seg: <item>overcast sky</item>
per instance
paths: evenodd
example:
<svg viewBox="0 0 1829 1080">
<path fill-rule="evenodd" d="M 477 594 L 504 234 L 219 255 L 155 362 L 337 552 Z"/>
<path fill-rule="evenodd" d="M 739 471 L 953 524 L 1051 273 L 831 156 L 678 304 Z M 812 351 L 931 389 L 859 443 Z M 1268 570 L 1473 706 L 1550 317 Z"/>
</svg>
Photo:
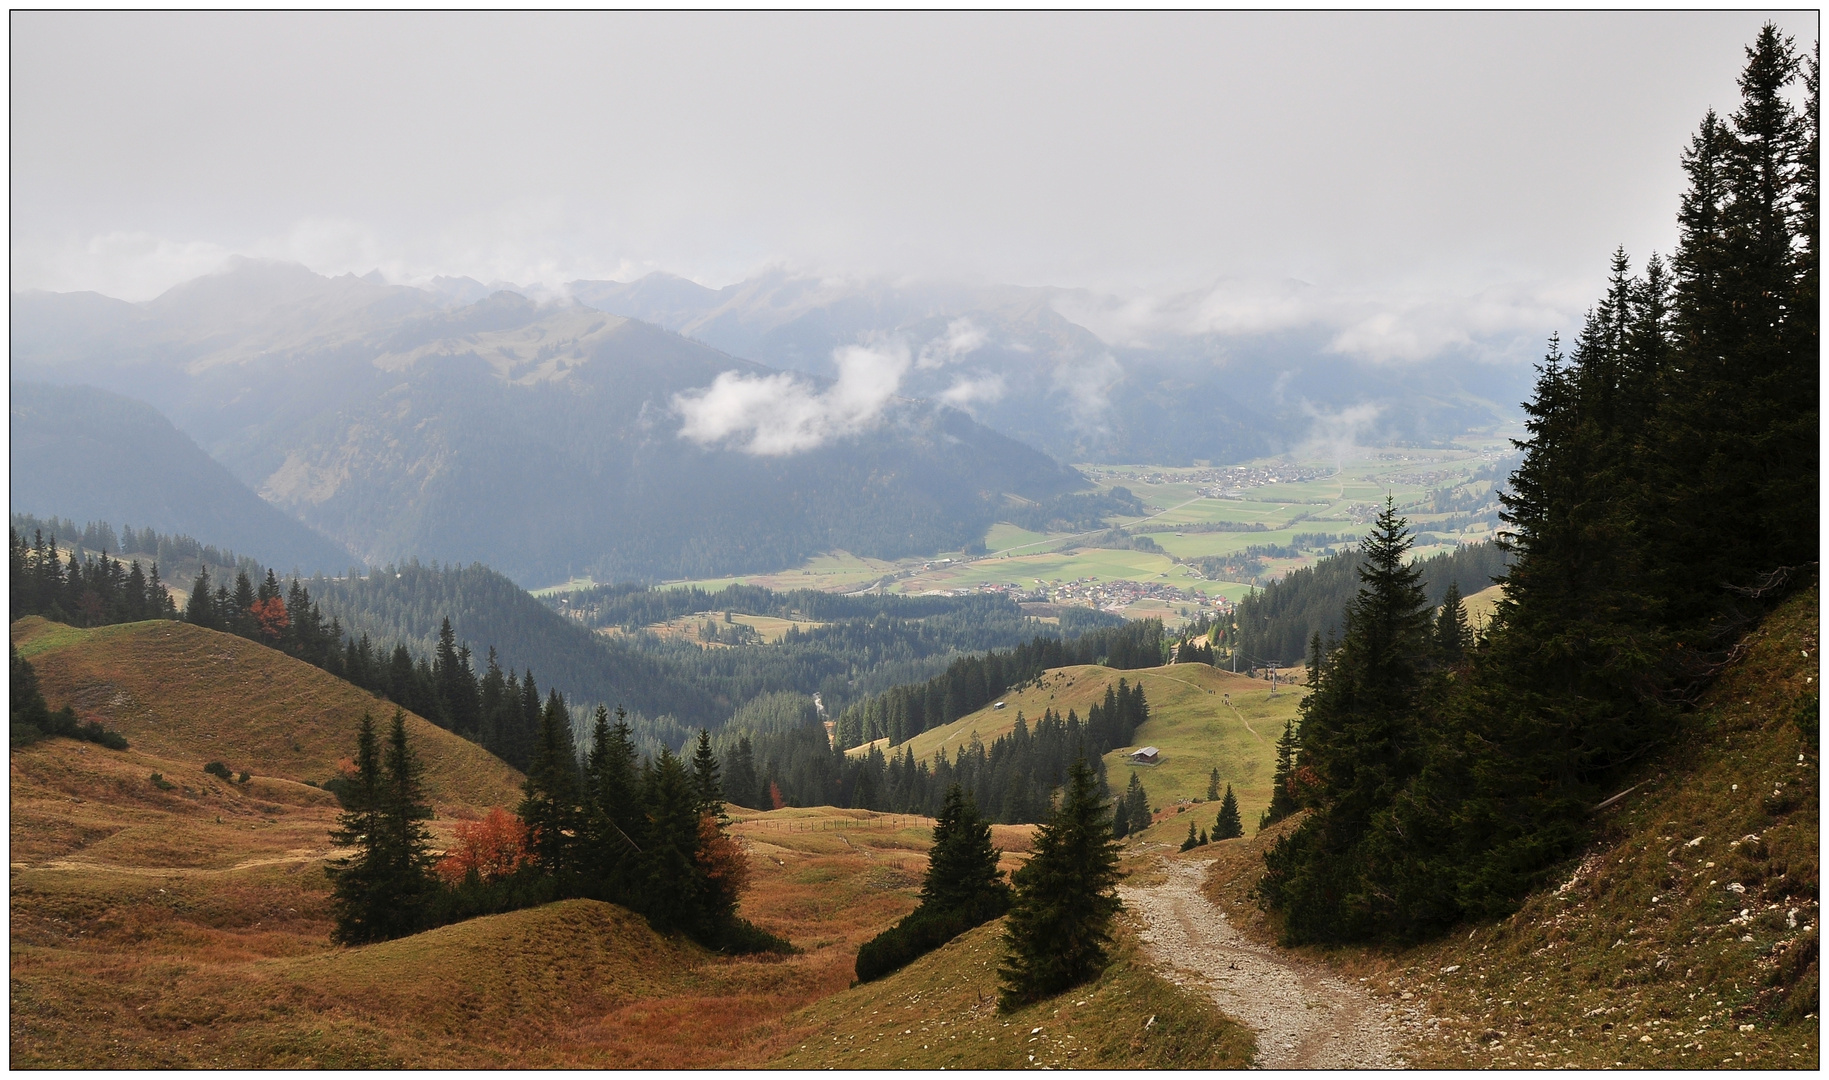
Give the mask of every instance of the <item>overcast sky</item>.
<svg viewBox="0 0 1829 1080">
<path fill-rule="evenodd" d="M 12 287 L 90 290 L 142 300 L 237 253 L 295 259 L 327 274 L 379 268 L 395 281 L 445 274 L 546 283 L 664 269 L 720 286 L 775 263 L 827 275 L 917 276 L 1090 287 L 1135 297 L 1235 282 L 1241 305 L 1288 277 L 1338 292 L 1438 305 L 1492 291 L 1584 306 L 1616 243 L 1638 255 L 1672 246 L 1681 149 L 1708 106 L 1731 112 L 1743 47 L 1769 17 L 1807 47 L 1817 36 L 1815 13 L 1508 14 L 15 14 L 11 15 Z"/>
</svg>

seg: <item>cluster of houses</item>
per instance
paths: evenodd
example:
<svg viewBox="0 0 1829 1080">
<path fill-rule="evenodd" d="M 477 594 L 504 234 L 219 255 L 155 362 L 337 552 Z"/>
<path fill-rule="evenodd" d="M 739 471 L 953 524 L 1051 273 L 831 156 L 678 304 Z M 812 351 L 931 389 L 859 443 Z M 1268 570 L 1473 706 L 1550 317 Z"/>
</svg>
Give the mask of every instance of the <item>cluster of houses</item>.
<svg viewBox="0 0 1829 1080">
<path fill-rule="evenodd" d="M 1335 474 L 1332 467 L 1287 465 L 1259 465 L 1168 471 L 1154 471 L 1136 474 L 1105 473 L 1106 478 L 1123 482 L 1155 485 L 1170 484 L 1193 484 L 1202 486 L 1204 495 L 1221 497 L 1247 489 L 1282 483 L 1292 483 L 1324 478 Z M 1084 470 L 1091 476 L 1096 470 Z"/>
<path fill-rule="evenodd" d="M 1124 580 L 1102 581 L 1096 578 L 1081 578 L 1073 581 L 1057 583 L 1037 583 L 1037 599 L 1055 603 L 1076 603 L 1118 613 L 1138 601 L 1149 599 L 1207 610 L 1230 612 L 1231 604 L 1222 597 L 1211 598 L 1200 592 L 1181 589 L 1165 582 Z"/>
</svg>

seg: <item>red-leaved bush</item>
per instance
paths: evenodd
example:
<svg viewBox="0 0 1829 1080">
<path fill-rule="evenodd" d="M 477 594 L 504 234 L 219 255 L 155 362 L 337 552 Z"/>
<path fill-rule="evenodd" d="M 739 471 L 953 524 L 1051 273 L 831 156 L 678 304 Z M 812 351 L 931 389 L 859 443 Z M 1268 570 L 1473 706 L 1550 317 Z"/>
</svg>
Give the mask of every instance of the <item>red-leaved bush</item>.
<svg viewBox="0 0 1829 1080">
<path fill-rule="evenodd" d="M 701 817 L 699 832 L 699 851 L 696 859 L 705 869 L 707 876 L 718 890 L 733 901 L 748 889 L 751 878 L 751 868 L 746 854 L 735 840 L 721 829 L 716 818 L 708 814 Z"/>
<path fill-rule="evenodd" d="M 485 881 L 509 875 L 529 860 L 529 829 L 521 819 L 498 806 L 493 808 L 481 820 L 460 822 L 455 826 L 455 843 L 435 867 L 439 875 L 454 885 L 462 882 L 472 869 Z"/>
</svg>

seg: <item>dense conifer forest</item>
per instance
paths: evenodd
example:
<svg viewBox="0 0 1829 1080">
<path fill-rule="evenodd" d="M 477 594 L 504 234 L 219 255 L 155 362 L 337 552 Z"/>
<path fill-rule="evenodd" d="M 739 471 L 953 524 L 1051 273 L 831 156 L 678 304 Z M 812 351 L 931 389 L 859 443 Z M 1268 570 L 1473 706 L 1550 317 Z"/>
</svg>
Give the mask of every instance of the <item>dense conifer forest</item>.
<svg viewBox="0 0 1829 1080">
<path fill-rule="evenodd" d="M 9 555 L 10 619 L 35 614 L 72 625 L 89 627 L 154 618 L 176 618 L 176 607 L 161 579 L 157 561 L 148 568 L 135 559 L 129 566 L 103 552 L 93 555 L 72 550 L 66 560 L 58 554 L 56 541 L 36 530 L 30 543 L 15 529 L 9 529 Z"/>
<path fill-rule="evenodd" d="M 1310 697 L 1305 701 L 1287 791 L 1311 813 L 1268 854 L 1262 901 L 1282 913 L 1288 942 L 1418 938 L 1464 919 L 1506 914 L 1589 837 L 1591 810 L 1616 791 L 1628 769 L 1685 735 L 1696 696 L 1734 659 L 1733 645 L 1784 595 L 1816 578 L 1819 543 L 1818 60 L 1768 25 L 1746 52 L 1739 107 L 1727 118 L 1708 112 L 1681 158 L 1689 183 L 1678 208 L 1679 240 L 1671 257 L 1648 256 L 1637 275 L 1623 250 L 1612 256 L 1608 285 L 1568 349 L 1552 336 L 1528 410 L 1525 456 L 1504 497 L 1505 542 L 1514 560 L 1491 628 L 1458 660 L 1444 651 L 1415 567 L 1406 566 L 1407 524 L 1389 508 L 1359 552 L 1358 585 L 1336 642 L 1311 638 Z"/>
<path fill-rule="evenodd" d="M 809 698 L 792 694 L 769 695 L 748 703 L 713 740 L 731 800 L 758 808 L 823 805 L 937 815 L 944 805 L 945 793 L 957 783 L 989 819 L 1009 824 L 1045 821 L 1053 796 L 1076 756 L 1087 756 L 1099 784 L 1104 785 L 1103 753 L 1130 744 L 1136 728 L 1148 720 L 1149 706 L 1142 688 L 1122 679 L 1083 718 L 1071 710 L 1064 717 L 1049 710 L 1032 723 L 1019 712 L 1013 730 L 987 745 L 975 737 L 949 757 L 937 751 L 931 760 L 918 760 L 910 747 L 889 755 L 875 745 L 862 755 L 846 755 L 842 745 L 833 745 Z"/>
<path fill-rule="evenodd" d="M 992 703 L 996 698 L 1036 678 L 1050 668 L 1093 663 L 1124 670 L 1159 666 L 1168 660 L 1161 620 L 1140 620 L 1082 634 L 1070 640 L 1039 636 L 1013 649 L 961 657 L 950 664 L 944 672 L 920 684 L 900 686 L 854 705 L 838 718 L 835 742 L 843 749 L 886 738 L 893 744 L 957 719 Z"/>
<path fill-rule="evenodd" d="M 168 577 L 174 584 L 193 576 L 196 568 L 207 566 L 217 577 L 225 577 L 240 569 L 253 577 L 260 577 L 264 570 L 258 561 L 230 550 L 203 543 L 188 535 L 159 533 L 149 527 L 138 529 L 124 524 L 118 534 L 108 522 L 89 522 L 79 525 L 74 521 L 54 516 L 42 520 L 33 514 L 10 513 L 10 525 L 22 538 L 41 532 L 80 556 L 109 553 L 126 562 L 142 556 L 164 568 Z"/>
<path fill-rule="evenodd" d="M 748 879 L 747 858 L 729 836 L 717 764 L 704 738 L 690 762 L 666 750 L 641 763 L 623 717 L 613 724 L 604 708 L 595 714 L 588 756 L 579 758 L 563 705 L 553 701 L 542 712 L 516 815 L 501 813 L 459 825 L 454 846 L 442 859 L 432 855 L 420 766 L 397 710 L 384 746 L 371 718 L 365 716 L 353 754 L 354 772 L 338 793 L 345 807 L 331 842 L 348 852 L 330 863 L 336 941 L 349 944 L 386 940 L 453 922 L 579 896 L 614 902 L 642 914 L 657 930 L 682 932 L 721 952 L 788 951 L 792 946 L 737 917 L 737 900 Z"/>
<path fill-rule="evenodd" d="M 772 723 L 760 723 L 757 734 L 787 741 L 767 755 L 793 804 L 918 809 L 933 803 L 924 780 L 918 797 L 878 755 L 845 765 L 813 712 L 811 693 L 822 693 L 833 709 L 878 687 L 890 688 L 870 700 L 893 710 L 935 694 L 934 724 L 974 711 L 1009 686 L 1063 663 L 1108 662 L 1124 668 L 1162 663 L 1161 623 L 1131 623 L 1091 610 L 1063 621 L 1070 632 L 1089 625 L 1103 628 L 1063 642 L 1004 597 L 851 597 L 739 587 L 717 597 L 727 610 L 821 618 L 825 625 L 792 629 L 781 642 L 715 650 L 642 632 L 607 639 L 554 612 L 488 568 L 403 565 L 346 578 L 281 581 L 272 570 L 238 568 L 231 581 L 212 577 L 210 550 L 187 539 L 146 535 L 148 548 L 204 554 L 182 617 L 199 626 L 245 636 L 322 668 L 483 746 L 519 769 L 531 767 L 544 715 L 556 708 L 579 736 L 593 703 L 625 707 L 633 743 L 645 758 L 688 745 L 696 730 L 721 730 L 732 716 L 763 716 L 784 698 L 816 718 L 799 743 Z M 27 544 L 15 531 L 11 536 L 12 618 L 38 613 L 79 626 L 181 616 L 156 577 L 106 556 L 53 557 L 50 540 Z M 1066 743 L 1041 738 L 1045 762 L 1030 770 L 1031 742 L 1026 736 L 943 767 L 974 778 L 968 786 L 1005 821 L 1039 820 L 1030 805 L 1048 789 L 1005 780 L 1006 762 L 1020 762 L 1023 777 L 1062 774 Z M 712 597 L 700 591 L 619 587 L 595 591 L 598 616 L 632 621 L 696 610 Z M 451 614 L 496 635 L 479 655 L 457 634 Z M 90 524 L 81 531 L 99 545 L 123 541 L 106 525 Z M 508 653 L 542 658 L 542 672 L 504 662 Z M 745 785 L 739 800 L 768 806 L 765 790 Z M 1057 723 L 1077 731 L 1078 718 L 1038 721 L 1037 737 Z M 437 619 L 430 641 L 404 632 Z M 1095 725 L 1094 741 L 1115 746 L 1110 731 Z M 969 653 L 1026 640 L 1006 653 Z M 936 669 L 946 667 L 926 683 L 904 684 Z"/>
<path fill-rule="evenodd" d="M 1240 601 L 1236 609 L 1237 641 L 1242 667 L 1269 664 L 1285 666 L 1302 662 L 1313 634 L 1338 634 L 1345 609 L 1358 589 L 1359 553 L 1349 550 L 1296 570 Z M 1441 604 L 1451 586 L 1463 597 L 1479 592 L 1505 576 L 1510 553 L 1494 543 L 1469 544 L 1418 562 L 1424 592 L 1432 606 Z"/>
</svg>

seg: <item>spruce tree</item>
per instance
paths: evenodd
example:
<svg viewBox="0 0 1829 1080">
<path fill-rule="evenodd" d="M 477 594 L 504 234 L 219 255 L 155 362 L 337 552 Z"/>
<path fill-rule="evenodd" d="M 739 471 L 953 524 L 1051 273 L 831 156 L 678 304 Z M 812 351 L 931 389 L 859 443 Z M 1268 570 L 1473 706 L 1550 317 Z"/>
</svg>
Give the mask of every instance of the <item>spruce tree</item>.
<svg viewBox="0 0 1829 1080">
<path fill-rule="evenodd" d="M 724 770 L 726 794 L 729 799 L 746 808 L 763 809 L 767 801 L 760 791 L 760 781 L 756 768 L 754 749 L 749 735 L 746 731 L 740 736 Z"/>
<path fill-rule="evenodd" d="M 1323 663 L 1319 681 L 1302 704 L 1302 759 L 1321 783 L 1317 811 L 1266 855 L 1267 870 L 1258 890 L 1285 913 L 1284 935 L 1291 942 L 1334 940 L 1366 934 L 1390 908 L 1389 892 L 1375 878 L 1388 867 L 1367 857 L 1366 840 L 1395 793 L 1421 769 L 1420 730 L 1416 715 L 1430 643 L 1430 612 L 1419 581 L 1421 572 L 1405 558 L 1413 543 L 1390 497 L 1361 546 L 1360 590 L 1346 612 L 1344 640 Z"/>
<path fill-rule="evenodd" d="M 1215 765 L 1210 772 L 1206 796 L 1207 801 L 1217 800 L 1220 796 L 1219 792 L 1220 776 L 1219 771 Z"/>
<path fill-rule="evenodd" d="M 1276 744 L 1276 759 L 1273 775 L 1271 798 L 1259 822 L 1259 830 L 1285 818 L 1300 808 L 1293 789 L 1296 753 L 1299 742 L 1294 721 L 1288 721 Z M 1317 633 L 1315 650 L 1318 654 L 1319 646 Z M 1310 687 L 1315 686 L 1315 679 L 1311 676 Z"/>
<path fill-rule="evenodd" d="M 1228 784 L 1218 812 L 1212 835 L 1213 840 L 1222 840 L 1242 837 L 1244 833 L 1238 805 L 1231 785 Z"/>
<path fill-rule="evenodd" d="M 720 769 L 711 745 L 708 731 L 702 727 L 692 763 L 692 775 L 700 813 L 722 821 L 726 819 L 723 788 L 720 782 Z"/>
<path fill-rule="evenodd" d="M 212 593 L 207 567 L 200 568 L 185 610 L 185 619 L 192 624 L 209 629 L 223 629 Z"/>
<path fill-rule="evenodd" d="M 1113 817 L 1121 816 L 1125 819 L 1124 835 L 1138 833 L 1149 827 L 1152 821 L 1147 794 L 1137 773 L 1132 772 L 1123 799 L 1118 803 Z"/>
<path fill-rule="evenodd" d="M 387 938 L 389 898 L 386 893 L 385 843 L 382 824 L 383 784 L 380 755 L 372 716 L 365 713 L 360 724 L 354 761 L 356 774 L 336 793 L 344 806 L 330 840 L 337 847 L 355 849 L 349 854 L 328 861 L 326 871 L 332 882 L 333 941 L 351 946 Z"/>
<path fill-rule="evenodd" d="M 659 756 L 648 763 L 643 778 L 645 826 L 639 859 L 642 872 L 642 911 L 656 928 L 698 934 L 708 931 L 708 890 L 698 859 L 701 820 L 696 786 L 680 758 L 664 747 Z"/>
<path fill-rule="evenodd" d="M 1063 991 L 1096 976 L 1107 965 L 1112 922 L 1121 905 L 1116 895 L 1118 852 L 1092 770 L 1082 756 L 1072 763 L 1058 809 L 1035 833 L 1030 860 L 1013 875 L 1015 894 L 1005 933 L 1006 962 L 998 970 L 1002 981 L 999 1004 L 1005 1011 Z"/>
<path fill-rule="evenodd" d="M 607 708 L 599 706 L 594 718 L 592 744 L 586 770 L 588 803 L 586 826 L 589 850 L 588 875 L 598 881 L 605 897 L 639 909 L 639 894 L 641 883 L 636 872 L 640 835 L 644 827 L 637 756 L 624 711 L 618 708 L 615 725 L 609 725 Z"/>
<path fill-rule="evenodd" d="M 225 607 L 227 628 L 240 636 L 253 637 L 257 629 L 252 610 L 257 598 L 254 587 L 245 571 L 237 571 L 233 595 Z"/>
<path fill-rule="evenodd" d="M 1136 773 L 1131 773 L 1132 786 L 1127 789 L 1131 818 L 1130 829 L 1131 833 L 1139 833 L 1149 828 L 1153 823 L 1153 815 L 1150 800 Z"/>
<path fill-rule="evenodd" d="M 385 877 L 380 884 L 388 902 L 383 921 L 389 937 L 403 936 L 421 930 L 426 907 L 437 886 L 431 870 L 434 860 L 430 852 L 430 835 L 423 823 L 433 815 L 423 790 L 423 766 L 409 744 L 403 710 L 396 708 L 391 722 L 389 738 L 383 758 L 378 827 L 385 846 Z"/>
<path fill-rule="evenodd" d="M 1192 849 L 1198 845 L 1199 841 L 1197 835 L 1197 826 L 1194 820 L 1190 818 L 1188 832 L 1187 836 L 1181 845 L 1179 850 L 1184 852 Z"/>
<path fill-rule="evenodd" d="M 1457 664 L 1463 657 L 1471 638 L 1466 614 L 1457 583 L 1451 581 L 1436 621 L 1435 632 L 1436 649 L 1442 662 L 1449 665 Z"/>
<path fill-rule="evenodd" d="M 523 799 L 516 813 L 529 827 L 534 860 L 546 873 L 566 882 L 576 877 L 582 867 L 577 847 L 582 825 L 578 783 L 578 768 L 570 733 L 569 715 L 562 699 L 554 689 L 540 715 L 539 726 L 532 759 L 523 786 Z"/>
<path fill-rule="evenodd" d="M 933 844 L 929 854 L 929 866 L 921 893 L 921 907 L 952 911 L 984 912 L 983 918 L 995 917 L 1008 907 L 1009 890 L 997 865 L 999 853 L 992 845 L 990 821 L 980 816 L 975 801 L 956 783 L 949 787 L 933 830 Z"/>
</svg>

